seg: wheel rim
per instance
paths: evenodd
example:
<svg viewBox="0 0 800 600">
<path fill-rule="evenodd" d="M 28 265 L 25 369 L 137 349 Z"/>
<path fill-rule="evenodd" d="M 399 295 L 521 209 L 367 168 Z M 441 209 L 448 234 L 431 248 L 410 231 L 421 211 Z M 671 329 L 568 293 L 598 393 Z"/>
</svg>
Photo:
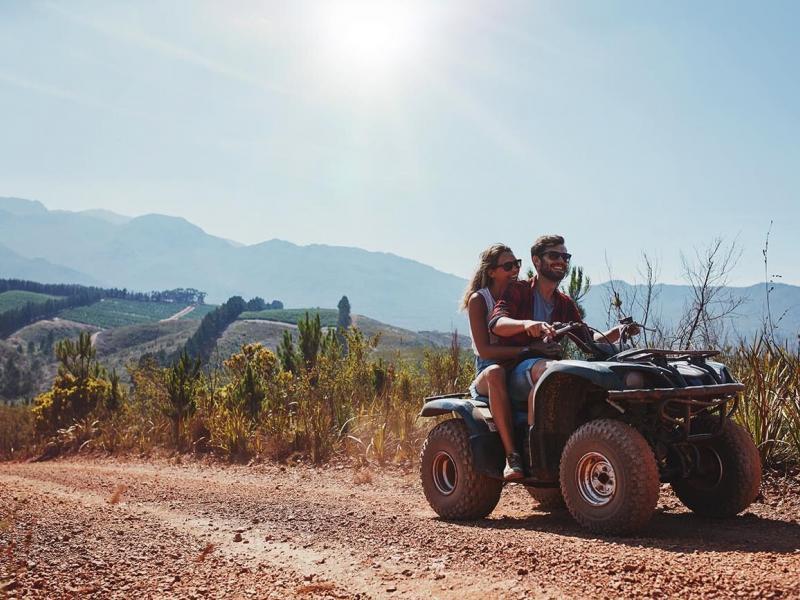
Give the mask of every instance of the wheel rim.
<svg viewBox="0 0 800 600">
<path fill-rule="evenodd" d="M 458 476 L 455 463 L 451 456 L 445 451 L 439 451 L 435 456 L 432 463 L 432 472 L 434 485 L 440 494 L 444 495 L 450 495 L 456 488 Z"/>
<path fill-rule="evenodd" d="M 577 487 L 584 500 L 594 506 L 603 506 L 609 503 L 614 496 L 617 486 L 617 479 L 611 462 L 602 454 L 598 452 L 588 452 L 578 461 L 576 471 Z"/>
<path fill-rule="evenodd" d="M 711 445 L 697 449 L 697 459 L 696 470 L 694 474 L 691 478 L 693 482 L 697 487 L 708 490 L 716 488 L 722 480 L 723 474 L 723 462 L 718 452 Z"/>
</svg>

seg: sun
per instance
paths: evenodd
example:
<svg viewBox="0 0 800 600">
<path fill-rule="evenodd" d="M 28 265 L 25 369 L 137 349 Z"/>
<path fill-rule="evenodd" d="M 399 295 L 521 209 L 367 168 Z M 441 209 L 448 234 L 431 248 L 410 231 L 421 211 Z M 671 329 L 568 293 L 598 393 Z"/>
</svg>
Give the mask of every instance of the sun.
<svg viewBox="0 0 800 600">
<path fill-rule="evenodd" d="M 370 0 L 366 1 L 330 1 L 319 4 L 314 25 L 314 43 L 324 68 L 347 78 L 356 78 L 363 82 L 396 79 L 423 60 L 428 46 L 430 21 L 424 4 L 411 1 Z"/>
</svg>

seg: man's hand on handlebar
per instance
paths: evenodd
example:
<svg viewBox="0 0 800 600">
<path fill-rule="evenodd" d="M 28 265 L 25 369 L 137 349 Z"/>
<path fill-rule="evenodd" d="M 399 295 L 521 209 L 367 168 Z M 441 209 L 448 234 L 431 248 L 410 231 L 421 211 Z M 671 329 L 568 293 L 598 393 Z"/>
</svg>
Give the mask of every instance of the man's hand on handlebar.
<svg viewBox="0 0 800 600">
<path fill-rule="evenodd" d="M 524 330 L 530 337 L 537 338 L 552 338 L 555 334 L 555 328 L 551 325 L 545 322 L 529 320 L 524 320 Z"/>
</svg>

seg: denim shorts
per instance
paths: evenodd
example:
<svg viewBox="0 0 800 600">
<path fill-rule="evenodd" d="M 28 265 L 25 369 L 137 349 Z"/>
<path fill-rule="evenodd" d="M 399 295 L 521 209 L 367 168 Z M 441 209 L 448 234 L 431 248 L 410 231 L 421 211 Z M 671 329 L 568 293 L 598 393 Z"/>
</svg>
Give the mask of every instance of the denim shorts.
<svg viewBox="0 0 800 600">
<path fill-rule="evenodd" d="M 478 375 L 484 370 L 488 367 L 496 363 L 496 361 L 489 359 L 484 359 L 476 355 L 475 360 L 476 374 L 476 378 L 472 382 L 469 387 L 469 391 L 473 400 L 481 396 L 475 387 L 475 385 Z"/>
<path fill-rule="evenodd" d="M 508 376 L 507 382 L 508 386 L 509 397 L 512 403 L 527 405 L 528 397 L 533 386 L 530 373 L 532 367 L 538 362 L 547 359 L 539 357 L 540 358 L 529 358 L 522 361 L 517 365 L 513 369 Z"/>
</svg>

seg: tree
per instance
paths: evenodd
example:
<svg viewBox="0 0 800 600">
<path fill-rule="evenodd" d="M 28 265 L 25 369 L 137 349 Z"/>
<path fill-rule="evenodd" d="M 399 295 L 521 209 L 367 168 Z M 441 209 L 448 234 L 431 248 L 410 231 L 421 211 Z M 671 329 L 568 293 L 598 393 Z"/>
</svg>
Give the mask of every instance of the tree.
<svg viewBox="0 0 800 600">
<path fill-rule="evenodd" d="M 318 311 L 312 320 L 308 312 L 306 312 L 305 317 L 298 322 L 299 337 L 298 342 L 302 358 L 307 369 L 311 369 L 315 366 L 321 345 L 322 335 L 321 321 Z"/>
<path fill-rule="evenodd" d="M 256 419 L 261 411 L 267 396 L 268 385 L 277 371 L 278 360 L 274 354 L 260 344 L 244 344 L 240 352 L 233 355 L 223 363 L 230 376 L 229 395 L 235 408 L 242 408 L 252 420 Z"/>
<path fill-rule="evenodd" d="M 96 360 L 96 353 L 88 333 L 83 332 L 75 343 L 67 338 L 56 343 L 55 352 L 60 364 L 52 388 L 35 399 L 34 413 L 38 430 L 43 433 L 51 433 L 84 418 L 96 408 L 105 405 L 111 391 L 111 385 L 106 378 L 106 372 Z"/>
<path fill-rule="evenodd" d="M 249 311 L 258 312 L 266 309 L 267 307 L 266 303 L 263 298 L 256 296 L 247 302 L 246 309 Z"/>
<path fill-rule="evenodd" d="M 167 402 L 161 409 L 172 423 L 173 440 L 176 446 L 180 448 L 181 434 L 184 420 L 194 412 L 196 399 L 200 383 L 200 371 L 201 363 L 199 359 L 191 359 L 187 352 L 183 351 L 178 360 L 166 371 L 166 380 Z"/>
<path fill-rule="evenodd" d="M 695 250 L 695 256 L 691 258 L 681 255 L 684 271 L 684 276 L 691 288 L 692 297 L 678 326 L 677 335 L 677 344 L 684 349 L 689 349 L 696 344 L 698 336 L 702 345 L 707 347 L 716 345 L 721 341 L 725 319 L 733 316 L 744 300 L 740 297 L 735 297 L 727 288 L 728 276 L 737 263 L 741 253 L 735 241 L 726 245 L 721 238 L 715 238 L 705 250 Z"/>
<path fill-rule="evenodd" d="M 337 326 L 341 329 L 347 329 L 352 325 L 351 310 L 351 306 L 349 300 L 345 294 L 340 300 L 337 306 L 338 308 L 338 319 Z"/>
<path fill-rule="evenodd" d="M 295 375 L 299 373 L 299 362 L 291 333 L 287 330 L 283 332 L 283 336 L 276 350 L 282 369 Z"/>
<path fill-rule="evenodd" d="M 578 266 L 570 268 L 570 276 L 567 293 L 575 303 L 578 309 L 581 319 L 585 319 L 585 310 L 582 304 L 582 300 L 590 290 L 591 285 L 591 281 L 589 277 L 584 275 L 583 267 Z"/>
</svg>

